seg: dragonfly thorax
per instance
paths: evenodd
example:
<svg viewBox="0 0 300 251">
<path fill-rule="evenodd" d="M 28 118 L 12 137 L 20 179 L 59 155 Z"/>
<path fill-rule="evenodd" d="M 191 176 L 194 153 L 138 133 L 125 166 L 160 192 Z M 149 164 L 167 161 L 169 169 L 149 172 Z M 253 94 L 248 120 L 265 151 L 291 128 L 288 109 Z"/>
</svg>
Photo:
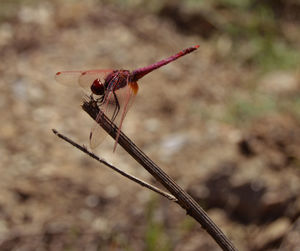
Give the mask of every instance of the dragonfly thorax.
<svg viewBox="0 0 300 251">
<path fill-rule="evenodd" d="M 125 87 L 128 83 L 130 79 L 130 71 L 126 70 L 115 70 L 108 74 L 104 80 L 104 83 L 101 82 L 100 78 L 95 79 L 92 84 L 90 88 L 93 94 L 101 96 L 105 96 L 106 92 L 116 91 L 121 88 Z"/>
<path fill-rule="evenodd" d="M 130 71 L 126 70 L 115 70 L 109 74 L 105 79 L 105 81 L 104 86 L 106 90 L 111 91 L 115 91 L 126 86 L 130 80 Z"/>
</svg>

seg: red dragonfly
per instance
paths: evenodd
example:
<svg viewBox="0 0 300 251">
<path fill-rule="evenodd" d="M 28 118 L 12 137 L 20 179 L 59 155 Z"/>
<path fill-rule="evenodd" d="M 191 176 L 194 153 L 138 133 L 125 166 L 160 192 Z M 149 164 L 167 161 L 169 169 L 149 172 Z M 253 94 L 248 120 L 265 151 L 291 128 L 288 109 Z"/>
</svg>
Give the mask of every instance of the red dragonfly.
<svg viewBox="0 0 300 251">
<path fill-rule="evenodd" d="M 138 86 L 137 81 L 144 76 L 152 71 L 165 65 L 185 55 L 190 53 L 200 47 L 197 45 L 183 50 L 176 54 L 153 64 L 132 71 L 126 70 L 98 70 L 76 71 L 68 71 L 56 72 L 55 79 L 60 83 L 66 85 L 73 85 L 79 83 L 80 87 L 87 88 L 91 91 L 91 97 L 96 96 L 96 100 L 100 110 L 96 120 L 98 120 L 103 113 L 114 122 L 118 125 L 118 134 L 115 143 L 114 152 L 116 148 L 119 134 L 122 127 L 122 124 L 127 112 L 131 105 L 135 96 L 138 91 Z M 93 149 L 97 147 L 103 140 L 106 134 L 102 128 L 96 123 L 93 127 L 90 133 L 90 147 Z"/>
</svg>

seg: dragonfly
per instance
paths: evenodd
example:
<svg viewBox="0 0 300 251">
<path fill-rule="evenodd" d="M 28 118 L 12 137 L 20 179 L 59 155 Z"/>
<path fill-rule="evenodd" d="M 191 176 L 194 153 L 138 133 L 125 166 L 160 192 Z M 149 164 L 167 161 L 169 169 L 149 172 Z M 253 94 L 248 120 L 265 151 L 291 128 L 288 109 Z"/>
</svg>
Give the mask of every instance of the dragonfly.
<svg viewBox="0 0 300 251">
<path fill-rule="evenodd" d="M 90 92 L 91 98 L 95 99 L 100 111 L 97 116 L 96 121 L 91 130 L 89 137 L 90 148 L 94 149 L 103 142 L 104 139 L 107 134 L 97 123 L 102 115 L 104 114 L 114 123 L 118 126 L 118 130 L 113 151 L 115 151 L 118 142 L 118 138 L 126 115 L 134 100 L 134 97 L 137 95 L 139 87 L 137 81 L 149 73 L 173 61 L 194 51 L 199 48 L 199 44 L 185 49 L 169 57 L 148 66 L 139 68 L 132 71 L 122 69 L 118 70 L 105 69 L 87 70 L 82 71 L 78 70 L 72 71 L 61 71 L 56 73 L 55 77 L 56 81 L 64 85 L 69 86 L 78 85 Z"/>
</svg>

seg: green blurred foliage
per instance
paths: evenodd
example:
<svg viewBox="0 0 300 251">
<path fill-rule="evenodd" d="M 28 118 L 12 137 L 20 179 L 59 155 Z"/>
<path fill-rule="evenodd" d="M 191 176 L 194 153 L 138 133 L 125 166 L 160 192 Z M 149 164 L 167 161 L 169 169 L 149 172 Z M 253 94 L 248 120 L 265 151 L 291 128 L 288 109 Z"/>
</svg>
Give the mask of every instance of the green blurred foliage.
<svg viewBox="0 0 300 251">
<path fill-rule="evenodd" d="M 248 123 L 252 120 L 257 118 L 262 117 L 273 112 L 277 110 L 277 106 L 276 102 L 272 96 L 268 96 L 264 95 L 255 94 L 248 97 L 247 99 L 245 98 L 234 97 L 231 101 L 227 108 L 227 112 L 224 117 L 225 121 L 231 123 L 239 125 L 244 125 Z"/>
<path fill-rule="evenodd" d="M 185 1 L 173 0 L 155 0 L 151 1 L 143 0 L 101 0 L 107 3 L 114 4 L 123 8 L 136 8 L 143 12 L 151 12 L 158 15 L 162 9 L 169 5 L 176 6 L 187 15 L 198 13 L 202 14 L 206 12 L 206 18 L 210 19 L 213 23 L 217 20 L 218 32 L 217 36 L 227 36 L 231 39 L 232 45 L 228 58 L 236 60 L 259 67 L 263 72 L 277 69 L 289 69 L 297 67 L 300 61 L 299 45 L 292 42 L 284 35 L 282 23 L 285 19 L 277 14 L 274 6 L 277 2 L 250 0 L 210 0 L 206 1 L 190 0 Z M 212 40 L 217 39 L 213 35 Z M 286 1 L 291 3 L 291 0 Z"/>
<path fill-rule="evenodd" d="M 166 230 L 163 224 L 164 223 L 160 221 L 155 217 L 155 213 L 156 213 L 161 210 L 157 210 L 158 202 L 155 198 L 149 202 L 146 214 L 147 214 L 146 234 L 145 239 L 146 250 L 149 251 L 153 251 L 157 250 L 166 251 L 172 250 L 171 247 L 171 243 L 169 238 L 167 235 Z"/>
<path fill-rule="evenodd" d="M 31 5 L 37 2 L 41 2 L 41 0 L 0 0 L 0 23 L 3 21 L 5 21 L 15 17 L 17 14 L 21 6 Z"/>
<path fill-rule="evenodd" d="M 261 5 L 254 7 L 250 7 L 246 5 L 237 9 L 240 12 L 235 16 L 241 16 L 234 22 L 228 23 L 225 27 L 226 32 L 228 33 L 234 43 L 233 48 L 236 48 L 236 55 L 237 59 L 242 55 L 246 55 L 246 57 L 240 57 L 246 61 L 244 62 L 249 62 L 261 68 L 262 71 L 268 71 L 276 69 L 288 69 L 297 67 L 300 61 L 300 55 L 296 44 L 294 44 L 286 38 L 282 30 L 282 26 L 280 18 L 276 18 L 273 10 L 268 6 Z M 250 50 L 247 52 L 241 51 L 246 48 Z"/>
<path fill-rule="evenodd" d="M 286 3 L 288 5 L 294 1 L 288 0 L 284 2 L 277 0 L 278 1 L 237 0 L 209 0 L 205 1 L 193 0 L 182 1 L 176 0 L 95 0 L 95 2 L 112 5 L 118 8 L 130 10 L 137 10 L 140 14 L 150 12 L 159 16 L 162 9 L 170 5 L 175 6 L 187 16 L 196 13 L 200 15 L 206 12 L 205 18 L 212 22 L 217 24 L 218 29 L 216 33 L 211 39 L 216 41 L 216 37 L 224 36 L 229 37 L 232 44 L 231 49 L 227 55 L 228 59 L 237 60 L 243 63 L 253 65 L 259 67 L 263 72 L 273 70 L 278 68 L 283 69 L 288 69 L 297 67 L 300 62 L 299 43 L 290 41 L 285 35 L 284 28 L 281 22 L 285 21 L 283 15 L 279 15 L 277 12 L 283 12 L 278 4 Z M 46 2 L 58 5 L 67 1 L 56 0 L 52 2 L 43 0 L 1 0 L 0 21 L 11 18 L 16 15 L 20 6 L 29 5 Z M 66 2 L 75 2 L 80 0 L 70 0 Z"/>
<path fill-rule="evenodd" d="M 272 114 L 276 114 L 280 113 L 285 114 L 289 114 L 300 121 L 300 97 L 296 95 L 294 97 L 287 99 L 272 96 L 270 93 L 270 95 L 257 93 L 251 93 L 246 99 L 245 97 L 241 98 L 237 96 L 233 96 L 229 103 L 226 107 L 226 112 L 221 119 L 227 123 L 231 123 L 238 126 L 244 126 L 251 123 L 252 121 Z"/>
<path fill-rule="evenodd" d="M 188 217 L 183 220 L 183 221 L 180 225 L 179 229 L 181 230 L 181 235 L 183 236 L 191 232 L 197 225 L 196 221 L 193 218 L 189 217 Z"/>
</svg>

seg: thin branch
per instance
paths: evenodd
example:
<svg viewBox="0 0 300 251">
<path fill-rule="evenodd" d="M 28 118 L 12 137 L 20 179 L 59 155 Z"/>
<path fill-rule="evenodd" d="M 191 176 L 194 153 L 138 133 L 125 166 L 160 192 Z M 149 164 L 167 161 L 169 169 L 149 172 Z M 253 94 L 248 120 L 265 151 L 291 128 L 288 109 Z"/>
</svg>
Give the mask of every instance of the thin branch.
<svg viewBox="0 0 300 251">
<path fill-rule="evenodd" d="M 80 145 L 75 142 L 74 141 L 58 132 L 56 129 L 52 129 L 53 133 L 59 137 L 60 138 L 64 140 L 80 150 L 96 160 L 101 163 L 105 165 L 123 176 L 135 182 L 140 185 L 149 189 L 163 196 L 172 201 L 177 202 L 177 199 L 172 195 L 163 191 L 160 189 L 136 177 L 127 173 L 112 165 L 103 159 L 98 157 L 98 156 L 91 152 L 86 149 L 86 147 Z"/>
<path fill-rule="evenodd" d="M 119 133 L 118 143 L 159 182 L 172 194 L 175 196 L 178 201 L 177 203 L 192 217 L 201 224 L 201 225 L 211 236 L 223 250 L 237 250 L 233 244 L 225 235 L 215 223 L 211 220 L 207 214 L 196 201 L 179 186 L 175 183 L 176 182 L 161 169 L 147 156 L 122 132 Z M 88 101 L 84 101 L 82 108 L 113 138 L 116 139 L 118 132 L 117 127 L 103 114 L 96 120 L 99 110 L 95 100 L 91 99 Z"/>
</svg>

